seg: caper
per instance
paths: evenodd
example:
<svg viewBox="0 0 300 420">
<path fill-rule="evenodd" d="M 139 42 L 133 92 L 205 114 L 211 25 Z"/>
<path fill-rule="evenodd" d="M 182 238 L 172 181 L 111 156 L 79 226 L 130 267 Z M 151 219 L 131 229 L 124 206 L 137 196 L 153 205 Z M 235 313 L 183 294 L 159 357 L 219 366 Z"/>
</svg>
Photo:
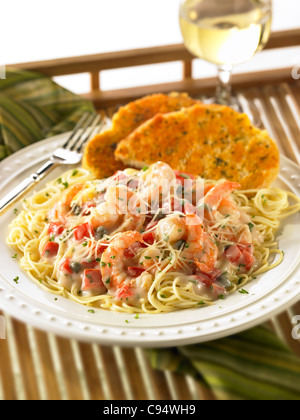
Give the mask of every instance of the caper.
<svg viewBox="0 0 300 420">
<path fill-rule="evenodd" d="M 104 226 L 100 226 L 96 229 L 95 238 L 97 240 L 99 240 L 103 238 L 105 234 L 106 236 L 108 232 L 107 232 L 106 228 L 102 227 Z"/>
<path fill-rule="evenodd" d="M 81 271 L 81 267 L 82 268 L 80 263 L 75 261 L 71 261 L 73 262 L 70 262 L 70 266 L 71 270 L 75 273 L 79 273 Z"/>
<path fill-rule="evenodd" d="M 174 249 L 179 250 L 184 248 L 186 244 L 186 241 L 184 240 L 180 240 L 178 241 L 173 245 Z"/>
<path fill-rule="evenodd" d="M 72 209 L 71 210 L 73 214 L 77 216 L 80 215 L 81 211 L 81 206 L 79 206 L 79 205 L 75 203 L 72 205 Z"/>
<path fill-rule="evenodd" d="M 227 291 L 232 285 L 232 284 L 227 275 L 226 274 L 222 274 L 222 275 L 218 277 L 217 282 L 219 286 L 220 284 L 220 286 L 225 288 Z"/>
</svg>

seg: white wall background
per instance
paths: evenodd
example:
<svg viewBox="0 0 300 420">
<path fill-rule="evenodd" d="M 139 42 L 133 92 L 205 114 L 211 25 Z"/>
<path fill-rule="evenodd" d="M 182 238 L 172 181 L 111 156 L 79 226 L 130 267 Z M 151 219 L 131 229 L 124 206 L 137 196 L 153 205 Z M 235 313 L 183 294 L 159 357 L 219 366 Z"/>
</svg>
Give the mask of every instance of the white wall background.
<svg viewBox="0 0 300 420">
<path fill-rule="evenodd" d="M 178 20 L 179 0 L 15 0 L 2 0 L 0 10 L 1 15 L 0 28 L 0 64 L 32 61 L 129 49 L 182 42 Z M 154 68 L 152 65 L 150 73 L 148 66 L 130 70 L 104 72 L 102 77 L 103 89 L 109 89 L 147 83 L 155 83 L 180 79 L 181 67 L 178 62 Z M 273 0 L 274 8 L 273 30 L 300 27 L 300 0 Z M 282 55 L 266 52 L 259 54 L 250 62 L 237 67 L 235 71 L 246 71 L 267 66 L 287 65 L 300 59 L 300 46 L 288 50 Z M 76 92 L 85 92 L 88 88 L 88 79 L 87 74 L 69 78 L 59 78 L 60 82 Z M 215 72 L 214 66 L 202 62 L 194 68 L 196 77 L 210 75 Z"/>
</svg>

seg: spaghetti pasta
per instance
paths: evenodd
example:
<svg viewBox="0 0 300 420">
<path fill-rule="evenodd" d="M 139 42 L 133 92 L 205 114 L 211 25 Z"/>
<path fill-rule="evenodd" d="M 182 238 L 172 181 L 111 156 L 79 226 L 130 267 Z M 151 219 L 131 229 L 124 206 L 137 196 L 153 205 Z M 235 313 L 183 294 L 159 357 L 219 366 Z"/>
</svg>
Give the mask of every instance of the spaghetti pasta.
<svg viewBox="0 0 300 420">
<path fill-rule="evenodd" d="M 17 250 L 20 256 L 20 265 L 37 284 L 52 293 L 63 296 L 80 304 L 127 313 L 158 313 L 210 305 L 242 288 L 254 278 L 278 266 L 284 258 L 283 252 L 279 250 L 276 236 L 282 220 L 300 211 L 300 198 L 291 193 L 277 188 L 242 191 L 237 184 L 225 180 L 215 181 L 205 180 L 174 171 L 166 164 L 159 162 L 141 171 L 130 169 L 117 172 L 113 177 L 96 181 L 89 172 L 81 168 L 71 170 L 46 185 L 43 189 L 24 200 L 23 209 L 11 223 L 7 244 Z"/>
</svg>

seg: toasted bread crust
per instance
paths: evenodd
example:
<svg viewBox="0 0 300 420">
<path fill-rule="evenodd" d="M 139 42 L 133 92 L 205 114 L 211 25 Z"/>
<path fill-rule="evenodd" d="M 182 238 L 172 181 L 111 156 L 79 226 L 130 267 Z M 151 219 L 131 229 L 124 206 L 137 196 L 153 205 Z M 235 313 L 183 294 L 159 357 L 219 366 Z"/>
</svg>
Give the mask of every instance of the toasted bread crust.
<svg viewBox="0 0 300 420">
<path fill-rule="evenodd" d="M 162 114 L 177 111 L 185 107 L 188 107 L 200 102 L 191 98 L 186 93 L 172 93 L 168 95 L 159 93 L 147 96 L 130 103 L 125 106 L 120 108 L 118 112 L 112 117 L 112 125 L 110 129 L 94 137 L 87 145 L 84 152 L 83 161 L 83 167 L 93 173 L 96 178 L 104 178 L 112 175 L 115 171 L 124 169 L 124 165 L 115 159 L 114 151 L 118 143 L 125 138 L 143 123 L 157 114 Z"/>
<path fill-rule="evenodd" d="M 116 171 L 125 169 L 125 166 L 120 162 L 115 159 L 114 154 L 117 145 L 118 139 L 113 131 L 109 130 L 97 135 L 89 141 L 86 147 L 83 155 L 82 166 L 86 169 L 90 171 L 97 179 L 101 179 L 106 178 L 114 174 Z"/>
<path fill-rule="evenodd" d="M 127 166 L 142 167 L 160 161 L 168 163 L 172 168 L 201 176 L 207 179 L 213 179 L 217 180 L 223 178 L 239 182 L 244 189 L 249 189 L 267 187 L 277 178 L 279 170 L 279 151 L 274 141 L 270 139 L 266 131 L 262 131 L 252 125 L 246 114 L 240 114 L 228 107 L 216 105 L 206 105 L 198 104 L 181 111 L 157 115 L 143 124 L 126 138 L 119 143 L 115 153 L 116 158 Z"/>
</svg>

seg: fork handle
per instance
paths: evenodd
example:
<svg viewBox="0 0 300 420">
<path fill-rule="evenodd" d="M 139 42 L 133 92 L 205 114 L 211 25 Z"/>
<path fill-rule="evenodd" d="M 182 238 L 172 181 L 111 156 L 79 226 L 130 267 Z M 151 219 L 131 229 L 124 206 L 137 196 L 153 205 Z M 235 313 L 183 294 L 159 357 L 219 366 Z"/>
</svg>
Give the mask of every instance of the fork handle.
<svg viewBox="0 0 300 420">
<path fill-rule="evenodd" d="M 22 197 L 26 193 L 50 171 L 58 164 L 50 160 L 49 160 L 33 174 L 23 180 L 19 185 L 14 188 L 5 196 L 0 200 L 0 214 L 7 210 L 16 200 Z"/>
</svg>

